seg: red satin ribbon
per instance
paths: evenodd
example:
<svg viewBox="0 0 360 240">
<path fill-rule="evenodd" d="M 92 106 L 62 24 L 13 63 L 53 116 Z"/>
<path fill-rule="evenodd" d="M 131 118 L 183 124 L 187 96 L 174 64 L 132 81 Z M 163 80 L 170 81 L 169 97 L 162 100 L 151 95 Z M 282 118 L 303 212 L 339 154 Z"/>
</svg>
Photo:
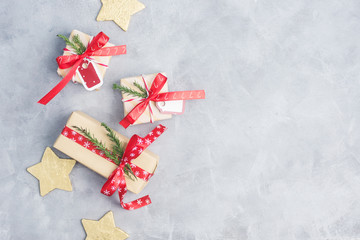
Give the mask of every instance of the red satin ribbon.
<svg viewBox="0 0 360 240">
<path fill-rule="evenodd" d="M 167 77 L 159 73 L 155 78 L 148 93 L 148 98 L 144 99 L 131 110 L 119 123 L 125 128 L 134 123 L 142 114 L 148 106 L 150 101 L 159 102 L 165 101 L 182 100 L 201 99 L 205 99 L 205 90 L 183 91 L 167 92 L 163 93 L 159 93 L 167 81 Z"/>
<path fill-rule="evenodd" d="M 121 163 L 112 173 L 101 189 L 101 193 L 105 195 L 110 196 L 117 190 L 119 195 L 120 203 L 123 208 L 128 210 L 132 210 L 140 208 L 150 204 L 151 200 L 148 195 L 127 203 L 122 202 L 127 191 L 125 178 L 123 169 L 126 163 L 130 164 L 132 170 L 138 178 L 148 181 L 153 174 L 146 171 L 130 162 L 135 159 L 154 141 L 167 129 L 162 125 L 158 125 L 155 129 L 148 134 L 145 138 L 142 138 L 137 135 L 133 135 L 130 139 L 128 143 L 122 158 Z M 99 150 L 81 134 L 65 126 L 61 134 L 86 148 L 96 154 L 114 163 L 115 164 L 112 160 L 106 157 L 103 152 Z"/>
<path fill-rule="evenodd" d="M 67 75 L 49 92 L 41 99 L 37 102 L 44 105 L 46 105 L 50 101 L 67 85 L 74 75 L 77 69 L 80 65 L 84 59 L 84 58 L 92 56 L 112 56 L 117 55 L 126 54 L 126 47 L 125 45 L 109 47 L 102 47 L 109 41 L 109 37 L 102 32 L 98 33 L 88 45 L 87 49 L 83 54 L 79 55 L 67 55 L 59 56 L 56 60 L 60 69 L 64 69 L 72 67 Z"/>
</svg>

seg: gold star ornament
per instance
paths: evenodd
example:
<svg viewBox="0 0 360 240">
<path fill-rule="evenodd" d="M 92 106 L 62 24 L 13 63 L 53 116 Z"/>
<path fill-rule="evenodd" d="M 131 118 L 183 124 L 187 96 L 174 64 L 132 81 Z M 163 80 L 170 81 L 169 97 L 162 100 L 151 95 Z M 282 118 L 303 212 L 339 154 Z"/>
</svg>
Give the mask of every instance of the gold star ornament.
<svg viewBox="0 0 360 240">
<path fill-rule="evenodd" d="M 74 166 L 77 161 L 70 159 L 61 159 L 57 157 L 55 153 L 50 149 L 52 148 L 47 147 L 44 153 L 40 163 L 39 163 L 28 168 L 27 167 L 27 171 L 39 180 L 40 188 L 40 195 L 44 196 L 51 191 L 57 188 L 68 191 L 72 191 L 72 187 L 69 175 Z"/>
<path fill-rule="evenodd" d="M 122 240 L 126 239 L 130 236 L 129 235 L 120 229 L 115 226 L 114 217 L 112 211 L 110 211 L 104 215 L 99 221 L 92 220 L 82 219 L 82 224 L 85 230 L 87 235 L 86 240 Z"/>
<path fill-rule="evenodd" d="M 103 4 L 97 17 L 97 21 L 105 21 L 112 20 L 118 25 L 125 31 L 127 31 L 129 24 L 131 16 L 136 13 L 144 9 L 145 5 L 136 0 L 101 0 L 102 4 Z"/>
</svg>

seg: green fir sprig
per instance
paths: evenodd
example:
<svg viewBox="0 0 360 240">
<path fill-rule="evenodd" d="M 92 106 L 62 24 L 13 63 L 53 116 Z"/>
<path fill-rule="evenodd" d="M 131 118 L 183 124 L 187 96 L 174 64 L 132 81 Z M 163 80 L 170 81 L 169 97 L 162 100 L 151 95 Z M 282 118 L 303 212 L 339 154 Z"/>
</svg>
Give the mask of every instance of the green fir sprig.
<svg viewBox="0 0 360 240">
<path fill-rule="evenodd" d="M 101 127 L 102 126 L 106 129 L 108 138 L 115 144 L 111 147 L 113 151 L 109 151 L 102 142 L 97 139 L 93 134 L 91 134 L 89 130 L 77 126 L 73 126 L 73 127 L 84 135 L 96 148 L 104 153 L 106 157 L 107 157 L 115 162 L 115 164 L 120 165 L 120 162 L 122 158 L 126 148 L 126 144 L 120 141 L 116 136 L 113 130 L 106 125 L 105 123 L 101 123 Z M 131 168 L 131 166 L 127 163 L 126 163 L 123 169 L 125 174 L 131 179 L 134 180 L 133 177 L 137 179 L 136 175 L 134 173 Z"/>
<path fill-rule="evenodd" d="M 123 143 L 119 141 L 119 140 L 116 136 L 112 129 L 108 127 L 105 123 L 101 123 L 101 127 L 102 125 L 106 130 L 108 132 L 107 135 L 114 144 L 113 147 L 112 145 L 113 150 L 112 152 L 118 156 L 122 157 L 124 153 L 126 146 L 127 145 Z"/>
<path fill-rule="evenodd" d="M 70 39 L 63 35 L 59 34 L 57 36 L 63 39 L 66 43 L 68 45 L 79 55 L 80 55 L 86 51 L 86 47 L 85 46 L 81 41 L 79 35 L 74 35 L 70 42 Z"/>
<path fill-rule="evenodd" d="M 77 35 L 75 35 L 72 37 L 72 41 L 78 46 L 81 53 L 81 54 L 85 52 L 86 50 L 86 48 L 84 44 L 82 43 L 84 42 L 81 42 L 79 35 L 75 34 Z"/>
<path fill-rule="evenodd" d="M 133 84 L 139 91 L 137 91 L 127 87 L 121 85 L 113 84 L 113 88 L 114 90 L 118 90 L 124 94 L 127 94 L 135 97 L 146 98 L 147 98 L 147 92 L 145 88 L 140 85 L 140 84 L 135 81 Z"/>
<path fill-rule="evenodd" d="M 133 85 L 139 89 L 143 94 L 147 95 L 147 92 L 145 88 L 141 86 L 138 82 L 134 81 L 133 84 Z"/>
</svg>

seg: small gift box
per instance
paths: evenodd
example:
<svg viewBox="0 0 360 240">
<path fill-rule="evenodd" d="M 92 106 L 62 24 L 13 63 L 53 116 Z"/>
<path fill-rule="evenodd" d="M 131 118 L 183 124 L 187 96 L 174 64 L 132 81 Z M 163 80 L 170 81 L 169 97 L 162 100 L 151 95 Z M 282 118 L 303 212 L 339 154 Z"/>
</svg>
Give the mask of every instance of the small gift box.
<svg viewBox="0 0 360 240">
<path fill-rule="evenodd" d="M 144 89 L 145 87 L 143 79 L 147 82 L 147 86 L 151 86 L 157 74 L 149 74 L 145 75 L 126 78 L 120 79 L 120 85 L 126 87 L 135 91 L 138 91 L 137 87 L 134 84 L 135 82 L 140 84 Z M 131 110 L 135 108 L 135 106 L 141 102 L 140 100 L 128 101 L 129 100 L 134 99 L 134 96 L 122 92 L 122 96 L 124 104 L 124 116 L 126 116 Z M 172 114 L 161 113 L 157 107 L 155 102 L 152 101 L 148 103 L 151 106 L 152 112 L 153 121 L 163 120 L 172 118 Z M 146 108 L 142 115 L 138 116 L 140 117 L 132 124 L 134 125 L 136 124 L 147 123 L 151 121 L 150 108 Z M 168 83 L 166 82 L 163 87 L 159 93 L 168 92 Z M 166 73 L 162 73 L 163 76 L 166 76 Z"/>
<path fill-rule="evenodd" d="M 147 195 L 135 205 L 128 205 L 122 202 L 124 194 L 126 193 L 127 189 L 135 193 L 139 193 L 146 185 L 148 180 L 155 172 L 159 159 L 157 155 L 145 149 L 158 137 L 163 133 L 166 128 L 160 125 L 151 132 L 144 138 L 142 138 L 136 135 L 132 136 L 130 140 L 110 128 L 82 112 L 77 111 L 72 113 L 65 126 L 62 132 L 54 143 L 54 147 L 89 168 L 108 179 L 101 192 L 106 195 L 111 195 L 118 189 L 121 205 L 127 209 L 135 209 L 150 204 L 150 200 Z M 123 155 L 117 164 L 112 156 L 121 151 Z M 114 139 L 117 139 L 117 144 L 114 145 Z"/>
<path fill-rule="evenodd" d="M 110 62 L 112 56 L 92 56 L 94 62 L 96 62 L 97 66 L 96 66 L 98 73 L 102 79 L 104 78 L 107 68 Z M 87 47 L 93 37 L 87 34 L 77 30 L 73 30 L 68 38 L 73 40 L 74 36 L 78 36 L 80 41 Z M 63 55 L 64 56 L 75 54 L 75 50 L 69 45 L 67 44 L 64 50 Z M 72 67 L 63 69 L 59 68 L 58 67 L 57 72 L 61 77 L 65 77 L 69 72 L 71 68 Z M 82 84 L 82 82 L 80 78 L 80 73 L 76 71 L 76 73 L 72 78 L 73 83 L 78 83 Z M 103 46 L 105 47 L 109 47 L 116 46 L 113 44 L 108 42 Z"/>
<path fill-rule="evenodd" d="M 130 125 L 157 121 L 171 118 L 173 114 L 180 114 L 184 112 L 185 100 L 200 99 L 205 99 L 205 90 L 184 91 L 168 92 L 167 76 L 163 73 L 158 73 L 156 74 L 152 74 L 120 79 L 120 85 L 114 84 L 113 89 L 121 90 L 124 104 L 124 119 L 119 122 L 125 129 Z"/>
<path fill-rule="evenodd" d="M 108 64 L 110 60 L 111 56 L 117 55 L 126 54 L 126 45 L 115 46 L 112 44 L 108 43 L 109 37 L 102 32 L 98 33 L 95 37 L 92 37 L 74 29 L 69 38 L 62 35 L 57 35 L 66 41 L 66 48 L 64 48 L 64 54 L 56 58 L 59 67 L 57 72 L 64 78 L 41 99 L 37 102 L 44 105 L 45 105 L 61 91 L 71 80 L 82 83 L 85 89 L 91 91 L 99 88 L 103 83 L 103 78 Z"/>
</svg>

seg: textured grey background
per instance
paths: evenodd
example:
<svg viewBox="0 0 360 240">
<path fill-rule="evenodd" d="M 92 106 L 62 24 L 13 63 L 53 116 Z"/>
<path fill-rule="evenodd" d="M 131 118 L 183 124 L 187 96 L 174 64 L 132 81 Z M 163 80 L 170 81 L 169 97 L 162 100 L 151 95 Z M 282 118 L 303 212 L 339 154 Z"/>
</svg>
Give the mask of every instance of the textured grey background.
<svg viewBox="0 0 360 240">
<path fill-rule="evenodd" d="M 359 80 L 360 2 L 356 0 L 339 1 L 331 0 L 272 1 L 264 0 L 183 1 L 143 0 L 147 8 L 132 18 L 128 32 L 124 32 L 112 22 L 95 22 L 101 4 L 99 0 L 79 1 L 2 1 L 0 5 L 1 31 L 0 62 L 1 70 L 0 213 L 0 239 L 85 239 L 85 233 L 80 222 L 81 218 L 98 219 L 110 209 L 114 212 L 116 224 L 131 235 L 131 239 L 322 239 L 360 239 L 360 159 L 360 84 Z M 105 179 L 77 163 L 70 176 L 74 192 L 55 190 L 43 198 L 39 194 L 38 180 L 26 172 L 26 168 L 39 162 L 46 146 L 52 145 L 72 111 L 81 110 L 113 127 L 128 137 L 137 132 L 143 136 L 157 124 L 147 124 L 123 130 L 117 122 L 123 117 L 121 95 L 110 88 L 119 78 L 161 71 L 168 72 L 171 90 L 206 89 L 207 100 L 187 102 L 185 114 L 163 122 L 170 129 L 149 148 L 160 156 L 160 164 L 155 175 L 142 194 L 150 194 L 154 204 L 136 211 L 126 211 L 119 207 L 116 195 L 110 199 L 98 193 Z M 73 28 L 92 34 L 104 31 L 114 44 L 127 44 L 129 54 L 112 58 L 102 89 L 98 92 L 87 92 L 81 86 L 70 84 L 46 107 L 35 103 L 59 81 L 55 59 L 62 51 L 65 43 L 55 34 L 69 34 Z M 135 195 L 129 194 L 126 199 L 134 199 Z"/>
</svg>

